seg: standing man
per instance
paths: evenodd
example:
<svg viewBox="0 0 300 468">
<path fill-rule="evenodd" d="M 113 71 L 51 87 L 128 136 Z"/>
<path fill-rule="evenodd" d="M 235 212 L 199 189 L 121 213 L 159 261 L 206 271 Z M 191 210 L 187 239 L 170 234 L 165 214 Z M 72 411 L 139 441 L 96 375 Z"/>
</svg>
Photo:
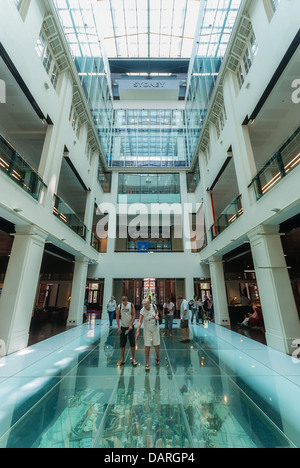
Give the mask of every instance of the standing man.
<svg viewBox="0 0 300 468">
<path fill-rule="evenodd" d="M 135 340 L 134 323 L 136 316 L 135 308 L 133 304 L 129 302 L 127 297 L 123 295 L 122 299 L 122 303 L 117 307 L 116 314 L 116 319 L 120 336 L 121 360 L 118 364 L 118 367 L 125 365 L 125 350 L 128 337 L 129 339 L 132 356 L 132 364 L 134 367 L 138 365 L 135 359 Z"/>
<path fill-rule="evenodd" d="M 189 305 L 186 299 L 184 299 L 181 295 L 178 299 L 179 304 L 181 305 L 180 313 L 181 323 L 180 321 L 180 326 L 182 330 L 182 337 L 181 342 L 189 342 L 190 340 L 189 320 L 190 318 Z"/>
<path fill-rule="evenodd" d="M 163 318 L 165 318 L 165 331 L 164 336 L 167 336 L 169 329 L 169 334 L 171 338 L 173 336 L 172 332 L 173 328 L 173 322 L 175 306 L 173 302 L 170 301 L 170 299 L 167 299 L 165 304 L 163 306 Z"/>
<path fill-rule="evenodd" d="M 194 297 L 189 303 L 190 308 L 192 316 L 191 318 L 191 322 L 193 325 L 194 320 L 194 316 L 196 316 L 196 323 L 198 326 L 199 322 L 199 307 L 198 300 L 197 296 L 194 296 Z"/>
</svg>

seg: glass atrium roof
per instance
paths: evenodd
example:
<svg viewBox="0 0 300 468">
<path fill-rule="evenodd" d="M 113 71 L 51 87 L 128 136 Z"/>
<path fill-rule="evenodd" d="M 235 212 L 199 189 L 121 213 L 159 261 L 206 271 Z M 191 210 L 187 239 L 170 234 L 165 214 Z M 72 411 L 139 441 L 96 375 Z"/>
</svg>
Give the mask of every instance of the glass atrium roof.
<svg viewBox="0 0 300 468">
<path fill-rule="evenodd" d="M 97 57 L 102 56 L 99 39 L 93 9 L 93 0 L 54 0 L 54 3 L 59 15 L 65 35 L 71 49 L 73 57 Z"/>
<path fill-rule="evenodd" d="M 201 56 L 224 56 L 236 16 L 242 0 L 74 0 L 53 0 L 59 13 L 65 33 L 74 56 L 99 56 L 99 44 L 100 38 L 105 47 L 107 58 L 190 58 L 195 40 L 197 24 L 200 10 L 202 16 L 200 38 Z"/>
<path fill-rule="evenodd" d="M 137 57 L 141 58 L 150 57 L 179 58 L 187 58 L 191 56 L 195 35 L 200 4 L 199 0 L 102 0 L 98 2 L 99 24 L 103 31 L 106 52 L 109 58 L 118 57 Z"/>
<path fill-rule="evenodd" d="M 107 80 L 106 68 L 104 64 L 97 65 L 104 52 L 108 58 L 137 59 L 191 59 L 194 50 L 192 68 L 192 76 L 187 95 L 186 107 L 179 124 L 170 128 L 163 124 L 159 129 L 149 119 L 146 130 L 145 125 L 127 125 L 129 112 L 115 114 L 123 118 L 112 118 L 113 112 L 109 110 L 108 123 L 104 126 L 107 132 L 105 142 L 111 142 L 109 148 L 106 143 L 103 149 L 109 164 L 131 165 L 135 166 L 141 164 L 150 166 L 165 165 L 190 165 L 202 128 L 200 124 L 204 120 L 222 61 L 226 51 L 242 0 L 53 0 L 55 5 L 87 96 Z M 95 112 L 95 106 L 91 104 L 96 127 L 98 127 L 100 139 L 103 147 L 103 126 Z M 90 70 L 90 60 L 96 60 L 95 70 Z M 104 75 L 100 84 L 100 75 Z M 125 115 L 126 125 L 122 120 Z M 110 140 L 109 131 L 113 134 Z"/>
<path fill-rule="evenodd" d="M 198 56 L 215 58 L 218 57 L 224 57 L 231 35 L 242 0 L 206 0 L 201 21 L 200 33 L 198 41 L 198 49 L 196 55 Z"/>
</svg>

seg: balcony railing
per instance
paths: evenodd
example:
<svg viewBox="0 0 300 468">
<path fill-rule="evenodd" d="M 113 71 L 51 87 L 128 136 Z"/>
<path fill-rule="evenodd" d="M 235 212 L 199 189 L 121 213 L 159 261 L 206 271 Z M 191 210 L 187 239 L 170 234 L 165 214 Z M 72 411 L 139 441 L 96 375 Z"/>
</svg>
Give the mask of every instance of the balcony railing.
<svg viewBox="0 0 300 468">
<path fill-rule="evenodd" d="M 84 224 L 76 214 L 72 208 L 68 205 L 58 196 L 54 194 L 54 205 L 53 214 L 63 222 L 70 228 L 78 235 L 86 241 L 87 229 Z"/>
<path fill-rule="evenodd" d="M 174 248 L 171 241 L 151 242 L 147 241 L 143 242 L 142 241 L 138 242 L 133 242 L 129 241 L 127 244 L 127 249 L 116 248 L 116 253 L 134 253 L 132 252 L 141 253 L 182 253 L 184 249 L 180 248 Z"/>
<path fill-rule="evenodd" d="M 96 237 L 94 233 L 93 232 L 91 239 L 91 245 L 96 251 L 100 253 L 101 249 L 101 241 Z"/>
<path fill-rule="evenodd" d="M 225 209 L 220 216 L 212 226 L 210 229 L 212 240 L 213 240 L 225 230 L 239 218 L 243 213 L 243 209 L 241 201 L 241 195 L 240 195 L 230 203 Z"/>
<path fill-rule="evenodd" d="M 276 185 L 300 163 L 300 126 L 279 150 L 274 154 L 253 179 L 249 186 L 250 187 L 253 185 L 257 201 Z"/>
<path fill-rule="evenodd" d="M 165 203 L 170 204 L 181 203 L 181 194 L 164 194 L 154 193 L 152 194 L 123 194 L 125 195 L 119 194 L 118 197 L 118 203 L 124 203 L 125 201 L 129 204 L 141 203 L 146 204 L 158 203 L 160 204 Z"/>
<path fill-rule="evenodd" d="M 39 175 L 5 139 L 1 134 L 0 137 L 0 170 L 6 174 L 25 191 L 38 201 L 42 189 L 46 186 Z"/>
</svg>

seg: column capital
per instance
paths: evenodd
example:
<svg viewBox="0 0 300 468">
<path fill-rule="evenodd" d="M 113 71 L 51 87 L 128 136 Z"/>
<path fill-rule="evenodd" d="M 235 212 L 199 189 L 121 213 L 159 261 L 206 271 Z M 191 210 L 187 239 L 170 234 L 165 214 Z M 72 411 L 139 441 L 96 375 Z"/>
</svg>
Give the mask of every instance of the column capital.
<svg viewBox="0 0 300 468">
<path fill-rule="evenodd" d="M 259 237 L 260 236 L 269 236 L 280 235 L 280 226 L 278 225 L 259 225 L 253 229 L 248 233 L 248 237 L 250 241 L 255 239 Z"/>
<path fill-rule="evenodd" d="M 75 263 L 78 263 L 89 264 L 90 260 L 90 258 L 83 255 L 81 256 L 76 256 L 75 259 Z"/>
<path fill-rule="evenodd" d="M 212 256 L 208 258 L 208 260 L 209 264 L 214 263 L 221 263 L 223 262 L 223 258 L 219 256 L 212 255 Z"/>
<path fill-rule="evenodd" d="M 48 233 L 42 229 L 35 225 L 17 225 L 15 228 L 16 233 L 12 234 L 14 237 L 21 236 L 35 236 L 40 239 L 45 241 L 48 237 Z"/>
</svg>

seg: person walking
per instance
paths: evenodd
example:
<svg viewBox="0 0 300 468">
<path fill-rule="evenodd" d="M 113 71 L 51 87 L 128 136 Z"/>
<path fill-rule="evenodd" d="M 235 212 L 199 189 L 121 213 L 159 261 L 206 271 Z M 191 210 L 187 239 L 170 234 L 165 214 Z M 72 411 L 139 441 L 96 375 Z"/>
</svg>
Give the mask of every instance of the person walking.
<svg viewBox="0 0 300 468">
<path fill-rule="evenodd" d="M 198 326 L 199 322 L 199 307 L 198 300 L 197 296 L 194 296 L 194 297 L 189 303 L 190 308 L 192 316 L 191 317 L 191 322 L 193 325 L 194 321 L 194 317 L 196 317 L 196 323 Z"/>
<path fill-rule="evenodd" d="M 206 314 L 203 305 L 203 303 L 200 297 L 199 296 L 198 305 L 199 309 L 198 316 L 199 322 L 198 320 L 198 325 L 200 325 L 200 319 L 202 320 L 202 324 L 204 324 L 204 322 L 206 319 Z"/>
<path fill-rule="evenodd" d="M 210 320 L 210 316 L 211 310 L 210 311 L 211 306 L 210 302 L 207 296 L 205 295 L 203 298 L 203 308 L 205 312 L 206 318 L 206 319 Z"/>
<path fill-rule="evenodd" d="M 165 304 L 163 306 L 163 317 L 165 320 L 165 329 L 164 336 L 167 336 L 169 330 L 169 336 L 172 337 L 173 335 L 172 330 L 173 332 L 173 323 L 175 306 L 173 302 L 172 303 L 170 299 L 167 299 Z"/>
<path fill-rule="evenodd" d="M 182 337 L 181 342 L 188 342 L 190 341 L 190 337 L 189 322 L 190 316 L 189 305 L 186 299 L 185 299 L 181 296 L 179 296 L 178 301 L 181 307 L 180 310 L 180 317 L 181 319 L 180 326 L 182 330 Z"/>
<path fill-rule="evenodd" d="M 135 308 L 133 304 L 129 302 L 127 297 L 123 295 L 122 299 L 122 303 L 117 307 L 116 312 L 116 317 L 120 339 L 121 356 L 121 360 L 118 364 L 118 367 L 125 365 L 125 350 L 128 337 L 130 345 L 132 356 L 132 364 L 134 367 L 137 366 L 137 362 L 135 359 L 135 341 L 134 322 L 136 318 L 136 313 Z"/>
<path fill-rule="evenodd" d="M 117 306 L 114 295 L 112 296 L 108 304 L 107 305 L 107 311 L 109 316 L 110 328 L 112 328 L 113 322 L 115 315 Z"/>
<path fill-rule="evenodd" d="M 137 328 L 136 336 L 136 340 L 139 340 L 139 335 L 140 329 L 144 321 L 144 335 L 145 355 L 145 359 L 146 363 L 145 370 L 148 371 L 150 370 L 149 360 L 151 344 L 151 341 L 155 349 L 156 355 L 156 365 L 159 366 L 160 362 L 160 339 L 159 316 L 158 311 L 155 305 L 151 304 L 149 300 L 146 299 L 142 301 L 143 307 L 140 313 L 140 317 Z"/>
</svg>

